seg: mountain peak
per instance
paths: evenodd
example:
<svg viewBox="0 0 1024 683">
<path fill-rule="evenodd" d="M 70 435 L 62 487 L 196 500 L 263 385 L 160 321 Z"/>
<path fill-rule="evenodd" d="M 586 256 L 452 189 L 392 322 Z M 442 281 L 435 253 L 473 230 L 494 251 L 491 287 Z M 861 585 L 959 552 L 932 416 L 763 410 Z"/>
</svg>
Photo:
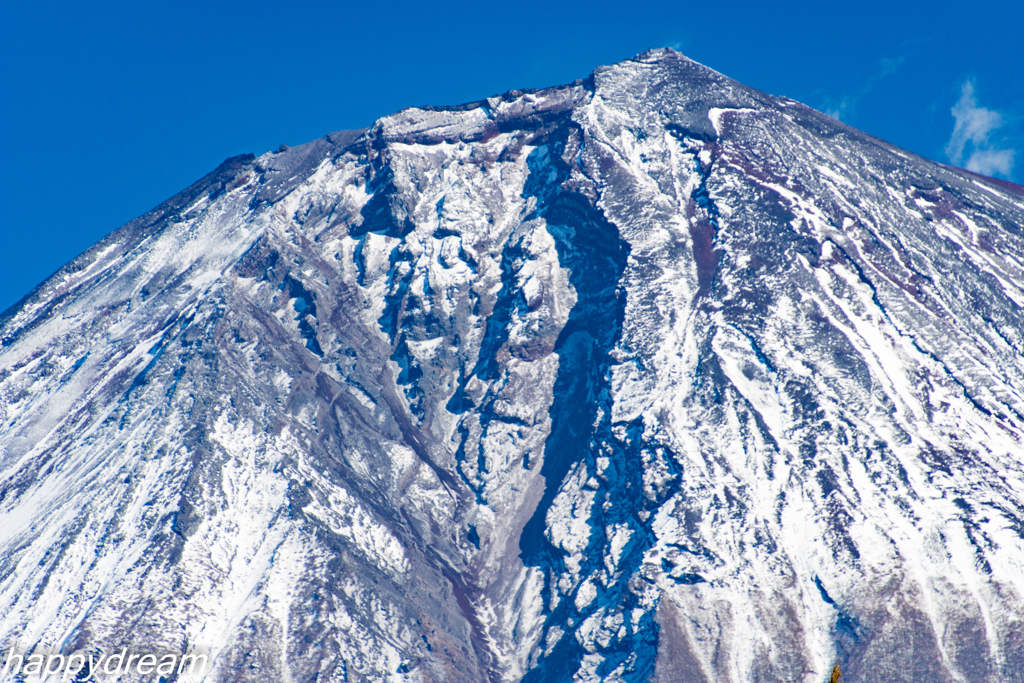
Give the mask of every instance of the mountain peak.
<svg viewBox="0 0 1024 683">
<path fill-rule="evenodd" d="M 663 47 L 596 71 L 591 79 L 556 88 L 511 92 L 462 106 L 407 108 L 370 125 L 257 157 L 235 157 L 182 193 L 114 233 L 57 274 L 0 319 L 0 614 L 0 640 L 44 651 L 210 652 L 213 680 L 617 681 L 823 681 L 838 660 L 850 680 L 1020 681 L 1024 665 L 1024 393 L 1024 207 L 1016 190 L 900 151 L 802 106 L 757 92 Z"/>
</svg>

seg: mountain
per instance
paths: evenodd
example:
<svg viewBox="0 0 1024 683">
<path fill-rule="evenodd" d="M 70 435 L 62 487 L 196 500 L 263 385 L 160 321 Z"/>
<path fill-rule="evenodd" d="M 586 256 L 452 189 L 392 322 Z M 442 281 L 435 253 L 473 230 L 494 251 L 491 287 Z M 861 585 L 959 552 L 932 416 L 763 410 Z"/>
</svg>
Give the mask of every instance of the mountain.
<svg viewBox="0 0 1024 683">
<path fill-rule="evenodd" d="M 214 664 L 207 681 L 644 682 L 823 682 L 838 661 L 848 682 L 1024 682 L 1024 188 L 927 161 L 794 102 L 745 87 L 670 50 L 657 49 L 566 86 L 506 94 L 454 108 L 409 108 L 371 125 L 270 154 L 235 157 L 171 200 L 111 234 L 0 317 L 0 644 L 44 651 L 210 652 Z"/>
</svg>

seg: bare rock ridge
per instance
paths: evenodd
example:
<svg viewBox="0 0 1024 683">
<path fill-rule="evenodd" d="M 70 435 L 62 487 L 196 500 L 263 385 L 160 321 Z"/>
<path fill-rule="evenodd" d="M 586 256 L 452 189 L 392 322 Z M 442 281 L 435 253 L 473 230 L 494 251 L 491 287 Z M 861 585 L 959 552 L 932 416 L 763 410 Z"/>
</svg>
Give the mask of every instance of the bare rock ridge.
<svg viewBox="0 0 1024 683">
<path fill-rule="evenodd" d="M 924 160 L 796 103 L 745 87 L 670 50 L 657 49 L 566 86 L 498 96 L 460 107 L 406 109 L 371 125 L 273 153 L 232 158 L 194 186 L 102 240 L 0 317 L 0 644 L 45 651 L 212 652 L 210 681 L 623 682 L 823 682 L 838 660 L 848 682 L 1024 683 L 1024 189 Z"/>
</svg>

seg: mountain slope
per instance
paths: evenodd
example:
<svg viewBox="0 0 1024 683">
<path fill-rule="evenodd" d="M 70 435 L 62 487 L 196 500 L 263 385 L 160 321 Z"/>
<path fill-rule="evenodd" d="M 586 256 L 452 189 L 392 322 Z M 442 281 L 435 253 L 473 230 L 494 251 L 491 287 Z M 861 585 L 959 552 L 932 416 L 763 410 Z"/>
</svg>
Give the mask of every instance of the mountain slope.
<svg viewBox="0 0 1024 683">
<path fill-rule="evenodd" d="M 514 92 L 462 107 L 407 109 L 373 124 L 273 154 L 233 158 L 195 186 L 113 234 L 46 282 L 0 319 L 0 640 L 51 650 L 213 651 L 216 681 L 820 681 L 839 659 L 849 681 L 1024 681 L 1024 191 L 915 157 L 789 100 L 760 94 L 666 49 L 598 70 L 588 80 L 537 92 Z"/>
</svg>

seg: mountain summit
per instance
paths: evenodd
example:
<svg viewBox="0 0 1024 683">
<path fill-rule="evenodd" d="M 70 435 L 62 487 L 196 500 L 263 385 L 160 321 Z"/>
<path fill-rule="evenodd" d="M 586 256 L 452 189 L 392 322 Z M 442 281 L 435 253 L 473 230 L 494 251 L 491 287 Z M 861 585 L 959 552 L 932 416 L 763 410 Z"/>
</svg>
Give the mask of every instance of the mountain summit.
<svg viewBox="0 0 1024 683">
<path fill-rule="evenodd" d="M 406 109 L 371 125 L 273 153 L 233 158 L 181 194 L 118 230 L 54 275 L 0 319 L 0 643 L 34 652 L 209 652 L 212 681 L 621 682 L 820 682 L 840 661 L 845 681 L 1023 682 L 1024 672 L 1024 189 L 924 160 L 794 102 L 745 87 L 668 49 L 609 66 L 569 86 L 499 96 L 459 107 Z"/>
</svg>

